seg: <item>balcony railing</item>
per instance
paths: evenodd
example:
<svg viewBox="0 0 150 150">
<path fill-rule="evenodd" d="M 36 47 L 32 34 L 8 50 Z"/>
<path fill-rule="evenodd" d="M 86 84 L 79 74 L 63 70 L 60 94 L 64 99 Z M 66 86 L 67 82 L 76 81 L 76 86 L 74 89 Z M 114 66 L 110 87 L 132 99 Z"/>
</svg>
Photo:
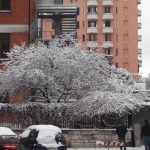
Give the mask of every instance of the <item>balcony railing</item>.
<svg viewBox="0 0 150 150">
<path fill-rule="evenodd" d="M 139 42 L 142 41 L 142 36 L 140 35 L 138 35 L 138 40 Z"/>
<path fill-rule="evenodd" d="M 111 19 L 109 20 L 113 19 L 113 14 L 111 13 L 104 13 L 103 15 L 103 19 L 107 20 Z"/>
<path fill-rule="evenodd" d="M 142 67 L 142 60 L 140 59 L 138 59 L 138 63 L 139 67 Z"/>
<path fill-rule="evenodd" d="M 103 33 L 113 33 L 113 28 L 111 27 L 104 27 L 103 29 Z"/>
<path fill-rule="evenodd" d="M 103 47 L 106 48 L 114 47 L 113 46 L 113 42 L 111 41 L 104 41 L 103 43 Z"/>
<path fill-rule="evenodd" d="M 138 16 L 140 17 L 142 15 L 142 11 L 138 9 Z"/>
<path fill-rule="evenodd" d="M 138 54 L 142 54 L 142 49 L 140 47 L 138 50 Z"/>
<path fill-rule="evenodd" d="M 142 27 L 142 23 L 138 23 L 138 29 L 141 29 Z"/>
<path fill-rule="evenodd" d="M 87 18 L 88 20 L 92 19 L 93 20 L 97 20 L 98 18 L 98 14 L 96 13 L 88 13 Z"/>
<path fill-rule="evenodd" d="M 141 0 L 137 0 L 137 3 L 140 4 L 141 4 Z"/>
<path fill-rule="evenodd" d="M 98 6 L 98 0 L 87 0 L 87 6 Z"/>
<path fill-rule="evenodd" d="M 103 0 L 103 4 L 102 2 L 103 6 L 112 6 L 113 4 L 113 0 Z"/>
<path fill-rule="evenodd" d="M 54 12 L 59 13 L 68 13 L 73 14 L 73 12 L 76 16 L 77 10 L 77 9 L 76 5 L 72 4 L 47 4 L 40 2 L 42 3 L 37 4 L 37 12 L 40 13 L 56 13 Z"/>
<path fill-rule="evenodd" d="M 88 26 L 87 33 L 98 33 L 98 28 L 96 27 L 89 27 Z"/>
<path fill-rule="evenodd" d="M 99 48 L 101 46 L 97 43 L 99 42 L 93 41 L 88 41 L 87 46 L 89 48 Z"/>
</svg>

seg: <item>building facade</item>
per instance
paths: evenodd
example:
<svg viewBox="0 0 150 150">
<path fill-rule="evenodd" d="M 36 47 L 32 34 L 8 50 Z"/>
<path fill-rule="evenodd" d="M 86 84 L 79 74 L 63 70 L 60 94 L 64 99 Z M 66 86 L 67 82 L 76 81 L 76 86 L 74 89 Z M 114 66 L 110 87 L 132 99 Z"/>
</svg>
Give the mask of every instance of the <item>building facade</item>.
<svg viewBox="0 0 150 150">
<path fill-rule="evenodd" d="M 108 58 L 110 58 L 115 66 L 120 68 L 124 68 L 133 73 L 136 74 L 139 72 L 139 67 L 141 67 L 141 50 L 138 46 L 138 42 L 141 41 L 141 37 L 138 33 L 138 29 L 140 29 L 141 25 L 140 20 L 141 12 L 138 8 L 138 6 L 141 2 L 141 0 L 64 0 L 63 3 L 66 4 L 73 4 L 77 6 L 77 36 L 78 40 L 88 47 L 90 49 L 96 48 L 98 52 L 106 54 Z M 46 20 L 42 20 L 42 28 L 43 34 L 50 32 L 54 33 L 51 27 L 53 26 L 53 21 L 48 19 L 44 19 Z M 49 36 L 43 35 L 43 37 L 49 38 Z"/>
<path fill-rule="evenodd" d="M 22 0 L 18 2 L 18 0 L 0 0 L 0 59 L 2 60 L 6 58 L 7 58 L 5 52 L 7 52 L 16 44 L 26 43 L 27 44 L 31 42 L 33 38 L 33 33 L 31 34 L 33 26 L 33 23 L 35 19 L 35 1 L 33 0 Z"/>
<path fill-rule="evenodd" d="M 15 44 L 19 44 L 23 42 L 30 43 L 36 39 L 47 41 L 57 35 L 70 33 L 72 32 L 76 34 L 79 41 L 89 48 L 105 54 L 112 62 L 115 66 L 120 68 L 124 68 L 133 73 L 137 74 L 142 63 L 141 56 L 141 50 L 138 46 L 138 42 L 141 41 L 141 37 L 138 33 L 138 29 L 140 29 L 141 25 L 140 20 L 141 12 L 138 8 L 138 4 L 140 4 L 142 0 L 20 0 L 18 3 L 18 0 L 0 0 L 0 58 L 4 58 L 6 57 L 5 53 Z"/>
</svg>

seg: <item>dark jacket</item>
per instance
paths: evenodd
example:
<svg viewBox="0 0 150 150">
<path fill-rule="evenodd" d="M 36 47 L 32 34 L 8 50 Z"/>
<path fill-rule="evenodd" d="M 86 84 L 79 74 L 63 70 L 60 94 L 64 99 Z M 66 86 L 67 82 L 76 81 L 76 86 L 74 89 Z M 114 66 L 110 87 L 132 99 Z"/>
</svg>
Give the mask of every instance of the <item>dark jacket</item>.
<svg viewBox="0 0 150 150">
<path fill-rule="evenodd" d="M 141 136 L 141 137 L 144 136 L 150 136 L 150 125 L 144 125 L 142 129 Z"/>
<path fill-rule="evenodd" d="M 124 138 L 126 133 L 127 133 L 127 128 L 124 126 L 118 126 L 116 129 L 116 133 L 117 133 L 119 138 Z"/>
</svg>

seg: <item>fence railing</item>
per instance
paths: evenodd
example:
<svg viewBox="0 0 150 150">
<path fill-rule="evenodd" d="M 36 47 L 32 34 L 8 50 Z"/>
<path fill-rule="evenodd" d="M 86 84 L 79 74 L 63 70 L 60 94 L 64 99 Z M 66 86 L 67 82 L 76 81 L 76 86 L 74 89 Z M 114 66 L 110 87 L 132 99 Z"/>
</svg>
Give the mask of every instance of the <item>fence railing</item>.
<svg viewBox="0 0 150 150">
<path fill-rule="evenodd" d="M 33 116 L 26 116 L 26 115 L 19 117 L 18 116 L 13 114 L 12 117 L 10 114 L 8 115 L 9 116 L 0 114 L 0 126 L 5 126 L 10 127 L 14 129 L 24 129 L 31 125 L 38 124 L 52 124 L 57 126 L 61 128 L 65 128 L 80 129 L 86 128 L 90 129 L 97 128 L 101 129 L 102 128 L 115 128 L 121 121 L 129 127 L 130 126 L 128 118 L 128 116 L 119 117 L 117 116 L 111 115 L 104 116 L 106 115 L 100 116 L 95 116 L 91 117 L 85 116 L 69 116 L 54 117 L 45 115 L 43 116 L 36 116 L 36 114 L 33 114 Z"/>
</svg>

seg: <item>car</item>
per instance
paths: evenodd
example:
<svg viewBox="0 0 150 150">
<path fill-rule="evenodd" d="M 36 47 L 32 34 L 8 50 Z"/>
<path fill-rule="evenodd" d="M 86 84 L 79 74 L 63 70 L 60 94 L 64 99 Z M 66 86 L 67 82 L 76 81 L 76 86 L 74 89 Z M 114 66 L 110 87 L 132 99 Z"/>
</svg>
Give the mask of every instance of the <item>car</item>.
<svg viewBox="0 0 150 150">
<path fill-rule="evenodd" d="M 18 142 L 19 142 L 17 134 L 14 133 L 10 128 L 4 127 L 0 127 L 0 150 L 18 150 Z"/>
<path fill-rule="evenodd" d="M 30 126 L 21 134 L 20 135 L 19 150 L 27 150 L 31 149 L 38 150 L 67 150 L 66 146 L 65 145 L 65 139 L 60 128 L 56 126 L 52 125 L 33 125 L 31 126 Z"/>
</svg>

